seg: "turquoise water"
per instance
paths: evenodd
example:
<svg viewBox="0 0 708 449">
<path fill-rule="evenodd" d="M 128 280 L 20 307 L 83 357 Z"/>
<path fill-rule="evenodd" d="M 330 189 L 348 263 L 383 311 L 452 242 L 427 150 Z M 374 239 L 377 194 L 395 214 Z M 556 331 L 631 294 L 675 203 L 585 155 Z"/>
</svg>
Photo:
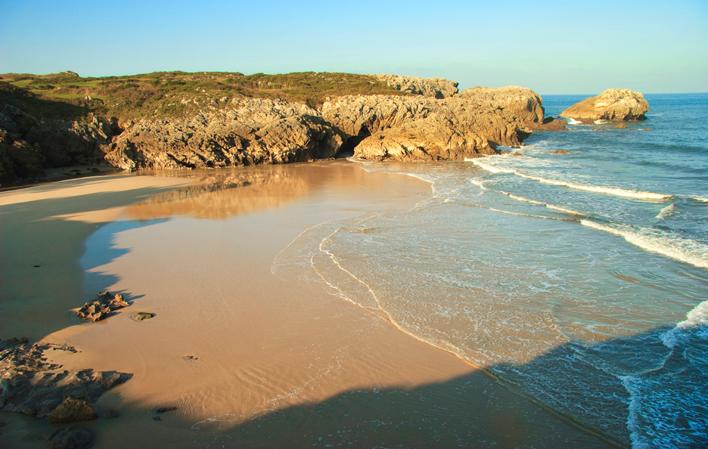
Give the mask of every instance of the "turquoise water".
<svg viewBox="0 0 708 449">
<path fill-rule="evenodd" d="M 284 266 L 298 258 L 310 264 L 314 272 L 336 295 L 385 316 L 406 332 L 488 369 L 514 388 L 587 426 L 634 448 L 680 448 L 708 446 L 708 146 L 708 95 L 648 95 L 651 109 L 647 120 L 620 129 L 609 125 L 577 125 L 564 132 L 534 134 L 521 149 L 506 149 L 503 155 L 456 163 L 398 165 L 364 163 L 364 169 L 412 175 L 431 183 L 433 195 L 405 213 L 379 215 L 346 222 L 328 223 L 310 230 L 274 266 Z M 544 98 L 547 115 L 553 115 L 582 97 L 560 96 Z"/>
</svg>

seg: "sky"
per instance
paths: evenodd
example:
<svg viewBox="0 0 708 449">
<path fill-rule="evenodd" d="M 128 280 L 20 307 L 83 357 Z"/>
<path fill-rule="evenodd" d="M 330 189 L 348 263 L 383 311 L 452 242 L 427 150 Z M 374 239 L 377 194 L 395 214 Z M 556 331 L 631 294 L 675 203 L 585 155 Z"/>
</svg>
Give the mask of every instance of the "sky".
<svg viewBox="0 0 708 449">
<path fill-rule="evenodd" d="M 395 73 L 427 77 L 434 76 L 457 80 L 461 87 L 523 85 L 542 93 L 593 93 L 609 87 L 625 87 L 647 92 L 708 92 L 708 0 L 624 1 L 448 1 L 444 0 L 372 1 L 238 1 L 122 0 L 113 2 L 85 1 L 0 0 L 0 72 L 47 73 L 72 70 L 83 76 L 121 75 L 159 71 L 226 71 L 276 73 L 303 71 L 332 71 L 362 73 Z"/>
</svg>

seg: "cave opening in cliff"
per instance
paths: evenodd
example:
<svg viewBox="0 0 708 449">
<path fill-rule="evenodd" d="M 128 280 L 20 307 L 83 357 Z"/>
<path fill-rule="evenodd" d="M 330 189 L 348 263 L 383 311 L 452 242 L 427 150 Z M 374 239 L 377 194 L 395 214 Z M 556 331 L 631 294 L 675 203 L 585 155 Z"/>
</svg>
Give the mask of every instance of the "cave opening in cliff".
<svg viewBox="0 0 708 449">
<path fill-rule="evenodd" d="M 346 139 L 345 140 L 336 154 L 334 158 L 347 158 L 353 156 L 355 147 L 359 144 L 362 140 L 371 135 L 367 126 L 363 126 L 359 132 L 356 136 L 352 136 Z"/>
</svg>

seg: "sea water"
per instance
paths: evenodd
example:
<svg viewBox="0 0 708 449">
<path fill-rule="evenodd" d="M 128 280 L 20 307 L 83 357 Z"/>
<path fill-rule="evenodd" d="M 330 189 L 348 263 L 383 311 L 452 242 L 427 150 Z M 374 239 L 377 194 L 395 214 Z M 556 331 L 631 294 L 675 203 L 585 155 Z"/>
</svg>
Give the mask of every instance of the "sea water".
<svg viewBox="0 0 708 449">
<path fill-rule="evenodd" d="M 502 148 L 502 154 L 460 162 L 420 164 L 363 163 L 364 169 L 415 176 L 431 184 L 432 195 L 404 213 L 388 213 L 313 227 L 274 261 L 274 272 L 300 258 L 331 293 L 383 317 L 407 334 L 452 353 L 488 371 L 512 389 L 614 440 L 638 448 L 683 448 L 708 446 L 708 130 L 708 94 L 686 95 L 647 95 L 651 108 L 646 120 L 619 127 L 612 125 L 570 125 L 567 131 L 534 133 L 520 149 Z M 546 115 L 554 115 L 583 97 L 545 96 Z"/>
</svg>

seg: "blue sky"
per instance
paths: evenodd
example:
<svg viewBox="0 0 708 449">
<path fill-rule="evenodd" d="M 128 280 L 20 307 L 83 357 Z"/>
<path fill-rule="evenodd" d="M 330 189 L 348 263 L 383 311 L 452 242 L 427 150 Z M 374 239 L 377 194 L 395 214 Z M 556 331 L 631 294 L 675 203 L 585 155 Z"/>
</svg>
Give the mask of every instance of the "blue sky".
<svg viewBox="0 0 708 449">
<path fill-rule="evenodd" d="M 141 1 L 123 0 L 114 2 L 78 1 L 0 0 L 0 72 L 47 73 L 71 69 L 84 76 L 128 74 L 167 70 L 264 72 L 273 73 L 310 70 L 367 73 L 398 73 L 420 76 L 438 76 L 458 80 L 463 86 L 515 84 L 529 86 L 542 93 L 593 93 L 607 87 L 628 87 L 648 92 L 708 92 L 708 0 L 539 2 L 505 1 L 367 1 L 348 2 L 326 1 Z"/>
</svg>

